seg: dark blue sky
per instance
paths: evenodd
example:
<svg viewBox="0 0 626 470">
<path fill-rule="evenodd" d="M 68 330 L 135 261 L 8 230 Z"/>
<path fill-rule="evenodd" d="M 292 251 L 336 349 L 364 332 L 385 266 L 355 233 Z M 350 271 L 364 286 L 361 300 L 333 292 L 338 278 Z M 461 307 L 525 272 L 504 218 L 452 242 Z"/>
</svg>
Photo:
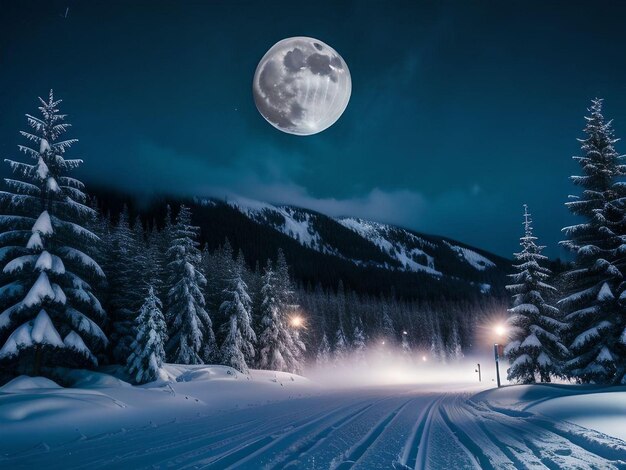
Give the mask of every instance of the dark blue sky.
<svg viewBox="0 0 626 470">
<path fill-rule="evenodd" d="M 234 193 L 264 200 L 302 205 L 334 215 L 354 215 L 398 224 L 429 233 L 447 235 L 506 256 L 516 249 L 521 229 L 521 205 L 527 201 L 536 219 L 536 231 L 553 256 L 559 254 L 560 227 L 571 222 L 563 203 L 574 189 L 567 177 L 578 169 L 570 157 L 577 153 L 586 108 L 591 97 L 605 97 L 605 115 L 614 119 L 617 136 L 626 136 L 626 54 L 623 31 L 626 20 L 626 4 L 617 2 L 381 2 L 330 2 L 216 2 L 86 2 L 3 2 L 0 19 L 0 157 L 16 157 L 25 112 L 34 113 L 37 98 L 53 86 L 74 126 L 72 135 L 81 139 L 73 154 L 86 159 L 80 175 L 89 182 L 142 192 L 219 195 Z M 260 58 L 278 39 L 302 35 L 318 38 L 335 48 L 346 60 L 353 78 L 353 95 L 345 113 L 334 126 L 318 135 L 303 138 L 278 132 L 257 113 L 251 94 L 252 75 Z M 68 18 L 61 17 L 69 4 Z"/>
</svg>

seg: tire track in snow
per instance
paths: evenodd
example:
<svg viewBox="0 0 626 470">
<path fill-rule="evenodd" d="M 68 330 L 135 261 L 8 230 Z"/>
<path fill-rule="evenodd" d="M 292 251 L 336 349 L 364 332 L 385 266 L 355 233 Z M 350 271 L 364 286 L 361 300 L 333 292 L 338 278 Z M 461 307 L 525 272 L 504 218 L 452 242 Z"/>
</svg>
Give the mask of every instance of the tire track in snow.
<svg viewBox="0 0 626 470">
<path fill-rule="evenodd" d="M 329 418 L 334 416 L 343 412 L 344 416 L 334 421 L 334 425 L 348 421 L 373 406 L 373 403 L 365 406 L 361 406 L 355 411 L 350 411 L 356 406 L 346 407 L 339 407 L 313 420 L 307 420 L 290 427 L 289 431 L 284 433 L 269 435 L 252 442 L 239 447 L 234 450 L 219 457 L 211 462 L 195 461 L 193 467 L 218 468 L 227 468 L 245 463 L 253 458 L 257 458 L 260 453 L 269 451 L 272 448 L 290 437 L 295 436 L 304 432 Z M 347 417 L 344 413 L 348 410 Z M 254 466 L 260 468 L 260 464 Z"/>
<path fill-rule="evenodd" d="M 425 458 L 427 449 L 428 437 L 428 433 L 432 420 L 433 412 L 443 398 L 438 398 L 431 403 L 422 413 L 415 426 L 405 446 L 404 454 L 401 460 L 402 464 L 412 469 L 416 468 L 419 454 L 420 468 L 425 468 Z"/>
<path fill-rule="evenodd" d="M 378 423 L 363 439 L 350 449 L 346 458 L 340 464 L 335 467 L 338 470 L 343 470 L 351 468 L 354 466 L 365 453 L 376 441 L 383 433 L 393 420 L 398 416 L 400 412 L 406 408 L 409 403 L 416 399 L 410 399 L 398 407 Z"/>
<path fill-rule="evenodd" d="M 533 415 L 527 418 L 520 418 L 503 413 L 496 413 L 489 407 L 487 413 L 475 404 L 474 407 L 477 412 L 477 419 L 490 422 L 497 426 L 508 428 L 503 433 L 512 436 L 521 436 L 521 439 L 536 457 L 548 468 L 557 469 L 566 467 L 587 468 L 626 468 L 626 443 L 618 439 L 607 436 L 600 433 L 565 422 L 553 422 L 549 419 Z M 570 425 L 577 432 L 559 429 Z"/>
<path fill-rule="evenodd" d="M 535 448 L 523 439 L 518 438 L 515 434 L 511 435 L 501 424 L 496 422 L 491 424 L 502 432 L 498 433 L 494 430 L 490 430 L 483 420 L 477 417 L 477 422 L 480 427 L 488 438 L 498 446 L 501 450 L 509 459 L 515 467 L 521 470 L 533 467 L 542 468 L 546 463 L 537 452 Z"/>
<path fill-rule="evenodd" d="M 298 423 L 304 423 L 328 411 L 330 407 L 326 406 L 321 410 L 317 407 L 305 407 L 296 411 L 281 411 L 279 415 L 271 417 L 256 416 L 252 419 L 246 419 L 245 415 L 248 411 L 254 414 L 261 413 L 262 408 L 244 410 L 243 420 L 220 428 L 215 427 L 216 419 L 224 419 L 227 415 L 217 414 L 181 421 L 176 420 L 157 426 L 150 426 L 122 433 L 117 433 L 107 436 L 99 436 L 92 442 L 90 438 L 72 444 L 53 448 L 47 453 L 31 459 L 33 467 L 45 466 L 56 455 L 63 458 L 71 468 L 96 468 L 109 467 L 113 461 L 118 466 L 130 468 L 192 459 L 199 454 L 217 455 L 226 451 L 222 450 L 246 440 L 250 441 L 261 436 Z"/>
<path fill-rule="evenodd" d="M 289 455 L 287 457 L 273 463 L 272 469 L 285 468 L 293 467 L 297 465 L 299 459 L 309 452 L 315 449 L 318 445 L 329 437 L 333 432 L 356 419 L 372 407 L 375 404 L 371 404 L 350 415 L 340 420 L 333 425 L 324 429 L 318 433 L 312 436 L 308 439 L 299 447 Z"/>
<path fill-rule="evenodd" d="M 616 461 L 622 463 L 626 466 L 626 443 L 623 441 L 590 429 L 581 427 L 575 424 L 564 421 L 562 422 L 557 422 L 544 416 L 534 415 L 527 420 L 547 429 L 551 432 L 584 449 L 588 452 L 595 454 L 605 459 Z"/>
<path fill-rule="evenodd" d="M 495 443 L 482 431 L 473 417 L 456 402 L 460 397 L 439 407 L 440 414 L 446 424 L 457 437 L 462 445 L 466 447 L 477 460 L 481 468 L 491 470 L 508 468 L 509 469 L 515 469 L 515 467 L 509 459 Z"/>
</svg>

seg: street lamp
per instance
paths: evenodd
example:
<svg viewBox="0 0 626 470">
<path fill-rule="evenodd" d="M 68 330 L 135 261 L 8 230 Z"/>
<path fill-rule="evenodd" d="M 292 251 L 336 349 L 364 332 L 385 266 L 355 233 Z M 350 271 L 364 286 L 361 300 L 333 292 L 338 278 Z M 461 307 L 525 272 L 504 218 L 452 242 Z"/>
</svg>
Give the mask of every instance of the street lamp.
<svg viewBox="0 0 626 470">
<path fill-rule="evenodd" d="M 503 354 L 503 344 L 494 343 L 494 356 L 496 368 L 496 375 L 498 389 L 501 385 L 499 367 L 499 359 Z M 507 330 L 505 326 L 501 324 L 499 324 L 494 327 L 494 331 L 498 337 L 505 339 L 506 333 L 507 335 Z"/>
<path fill-rule="evenodd" d="M 292 327 L 298 329 L 303 327 L 304 325 L 304 320 L 301 316 L 297 315 L 291 317 L 289 322 Z"/>
</svg>

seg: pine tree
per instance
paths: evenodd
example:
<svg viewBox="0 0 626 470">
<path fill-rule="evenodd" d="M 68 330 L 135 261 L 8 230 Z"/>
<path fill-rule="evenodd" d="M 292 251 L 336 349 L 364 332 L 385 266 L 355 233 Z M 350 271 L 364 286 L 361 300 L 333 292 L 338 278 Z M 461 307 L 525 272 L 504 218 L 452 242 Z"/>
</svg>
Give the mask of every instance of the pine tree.
<svg viewBox="0 0 626 470">
<path fill-rule="evenodd" d="M 220 351 L 222 363 L 232 367 L 243 373 L 248 373 L 249 369 L 248 364 L 254 359 L 254 342 L 256 342 L 256 336 L 252 328 L 251 300 L 247 291 L 247 286 L 243 279 L 243 260 L 239 259 L 232 270 L 230 280 L 225 290 L 225 300 L 220 307 L 221 316 L 226 319 L 221 329 L 224 339 Z"/>
<path fill-rule="evenodd" d="M 408 339 L 408 335 L 406 331 L 403 331 L 401 345 L 402 353 L 405 359 L 409 359 L 411 356 L 411 347 Z"/>
<path fill-rule="evenodd" d="M 345 288 L 342 280 L 339 280 L 336 297 L 335 298 L 335 304 L 337 323 L 337 327 L 344 331 L 348 331 L 347 318 Z"/>
<path fill-rule="evenodd" d="M 224 293 L 231 277 L 234 267 L 233 250 L 227 238 L 224 245 L 220 247 L 212 254 L 205 257 L 203 265 L 203 269 L 207 282 L 205 290 L 206 305 L 210 312 L 215 314 L 214 323 L 219 324 L 223 324 L 225 319 L 220 316 L 220 305 L 225 301 Z M 217 331 L 219 343 L 224 339 L 219 336 L 219 331 Z"/>
<path fill-rule="evenodd" d="M 393 322 L 389 314 L 389 308 L 385 302 L 382 309 L 381 326 L 381 330 L 384 340 L 386 344 L 391 345 L 395 344 L 396 338 L 396 333 L 394 327 Z"/>
<path fill-rule="evenodd" d="M 263 284 L 261 290 L 262 301 L 261 306 L 261 332 L 259 336 L 259 368 L 264 369 L 282 371 L 288 371 L 292 347 L 290 347 L 291 337 L 288 329 L 287 320 L 284 316 L 284 311 L 281 311 L 280 299 L 277 290 L 277 285 L 276 274 L 273 268 L 270 260 L 268 260 L 263 277 Z"/>
<path fill-rule="evenodd" d="M 339 328 L 335 335 L 335 341 L 333 353 L 335 365 L 342 365 L 347 355 L 348 344 L 343 328 Z"/>
<path fill-rule="evenodd" d="M 131 353 L 128 359 L 127 366 L 128 373 L 133 376 L 135 381 L 139 384 L 157 380 L 165 358 L 164 344 L 167 339 L 166 324 L 161 310 L 162 306 L 153 287 L 149 285 L 147 295 L 136 319 L 135 323 L 136 337 L 131 346 Z"/>
<path fill-rule="evenodd" d="M 161 281 L 160 286 L 155 285 L 156 289 L 158 286 L 158 296 L 166 303 L 169 293 L 168 281 L 171 275 L 169 268 L 169 262 L 171 261 L 168 256 L 168 251 L 173 243 L 173 224 L 171 207 L 168 203 L 166 207 L 166 211 L 163 228 L 154 241 L 157 248 L 157 265 L 160 272 L 160 277 Z"/>
<path fill-rule="evenodd" d="M 140 275 L 138 260 L 139 250 L 136 239 L 130 226 L 128 208 L 124 206 L 117 224 L 111 234 L 111 244 L 105 265 L 108 275 L 108 306 L 112 320 L 111 334 L 110 334 L 113 358 L 118 363 L 125 364 L 131 351 L 131 345 L 134 340 L 134 321 L 136 314 L 142 303 L 144 292 L 137 289 L 139 283 L 136 277 Z"/>
<path fill-rule="evenodd" d="M 535 383 L 538 379 L 542 382 L 550 382 L 552 377 L 560 375 L 561 364 L 567 353 L 567 349 L 560 341 L 561 332 L 565 326 L 559 319 L 559 310 L 548 303 L 548 298 L 556 293 L 556 289 L 548 284 L 551 274 L 550 270 L 540 265 L 547 259 L 541 252 L 545 247 L 536 244 L 537 237 L 533 236 L 532 220 L 528 208 L 524 204 L 524 235 L 520 238 L 521 252 L 513 255 L 518 264 L 514 265 L 517 273 L 510 275 L 513 284 L 507 286 L 507 290 L 513 294 L 513 307 L 508 310 L 510 314 L 508 322 L 511 327 L 510 340 L 506 347 L 505 354 L 511 365 L 508 371 L 508 379 L 522 383 Z"/>
<path fill-rule="evenodd" d="M 210 357 L 215 354 L 216 345 L 210 317 L 205 309 L 205 302 L 202 289 L 206 281 L 198 268 L 201 257 L 197 240 L 200 228 L 191 225 L 191 210 L 185 206 L 181 206 L 175 223 L 171 228 L 171 245 L 167 251 L 168 262 L 167 269 L 169 275 L 166 318 L 170 338 L 166 346 L 166 351 L 171 362 L 183 364 L 201 364 L 205 358 Z"/>
<path fill-rule="evenodd" d="M 296 299 L 295 290 L 289 272 L 289 268 L 283 250 L 279 249 L 277 254 L 275 274 L 276 278 L 276 287 L 277 297 L 279 304 L 279 310 L 283 319 L 287 324 L 299 307 Z M 304 354 L 306 350 L 305 343 L 301 340 L 298 328 L 290 326 L 287 330 L 291 340 L 287 342 L 287 346 L 290 350 L 290 355 L 286 357 L 287 363 L 287 370 L 293 373 L 299 373 L 303 370 L 304 364 Z"/>
<path fill-rule="evenodd" d="M 322 340 L 318 349 L 316 360 L 316 365 L 319 367 L 326 367 L 330 363 L 331 355 L 331 350 L 327 335 L 324 333 L 322 337 Z"/>
<path fill-rule="evenodd" d="M 458 325 L 456 321 L 452 324 L 452 329 L 449 343 L 448 352 L 448 356 L 451 360 L 456 361 L 462 359 L 464 355 L 463 355 Z"/>
<path fill-rule="evenodd" d="M 148 285 L 152 286 L 157 294 L 163 290 L 164 280 L 165 275 L 163 263 L 163 258 L 160 252 L 160 235 L 156 228 L 156 222 L 149 234 L 144 277 L 147 281 Z"/>
<path fill-rule="evenodd" d="M 625 212 L 622 201 L 626 194 L 626 186 L 621 180 L 626 174 L 626 166 L 621 163 L 623 156 L 618 155 L 614 147 L 615 139 L 610 121 L 605 121 L 602 112 L 602 100 L 594 99 L 589 110 L 590 116 L 586 117 L 585 138 L 581 140 L 582 155 L 575 158 L 581 166 L 583 176 L 573 176 L 572 181 L 583 189 L 582 194 L 566 204 L 570 211 L 583 219 L 581 223 L 562 229 L 569 239 L 560 243 L 575 256 L 575 267 L 563 275 L 567 288 L 567 295 L 559 303 L 567 324 L 566 339 L 572 357 L 566 364 L 566 372 L 579 382 L 614 383 L 626 380 L 624 376 L 626 346 L 620 339 L 626 322 L 624 305 L 626 298 L 623 275 L 626 271 L 626 247 Z"/>
<path fill-rule="evenodd" d="M 352 348 L 354 356 L 355 361 L 359 364 L 365 364 L 365 358 L 366 340 L 361 319 L 359 318 L 357 319 L 353 334 Z"/>
<path fill-rule="evenodd" d="M 6 160 L 19 179 L 4 179 L 10 192 L 0 192 L 0 206 L 5 214 L 0 216 L 0 226 L 7 228 L 0 236 L 0 259 L 4 265 L 0 281 L 3 285 L 0 290 L 0 363 L 20 373 L 39 375 L 46 366 L 85 367 L 97 365 L 96 354 L 107 345 L 107 339 L 100 326 L 105 320 L 105 313 L 94 293 L 93 283 L 104 280 L 104 273 L 98 264 L 90 255 L 93 246 L 99 242 L 99 238 L 84 226 L 97 215 L 95 211 L 86 205 L 87 198 L 83 190 L 85 185 L 68 174 L 82 164 L 82 160 L 66 159 L 65 155 L 77 139 L 59 140 L 70 126 L 58 109 L 61 100 L 55 100 L 51 90 L 47 101 L 40 98 L 41 117 L 26 115 L 32 131 L 20 133 L 36 147 L 19 146 L 20 150 L 33 160 L 33 164 Z"/>
<path fill-rule="evenodd" d="M 433 360 L 438 361 L 445 363 L 446 361 L 445 349 L 442 337 L 440 325 L 438 318 L 434 318 L 431 322 L 432 322 L 432 330 L 430 342 L 430 356 Z"/>
</svg>

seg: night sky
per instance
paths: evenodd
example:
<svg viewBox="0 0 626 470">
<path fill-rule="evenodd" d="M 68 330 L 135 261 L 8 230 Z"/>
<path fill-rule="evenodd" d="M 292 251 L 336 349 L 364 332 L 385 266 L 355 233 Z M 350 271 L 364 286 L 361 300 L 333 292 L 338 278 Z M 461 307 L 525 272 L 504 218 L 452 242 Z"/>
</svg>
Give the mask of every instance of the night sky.
<svg viewBox="0 0 626 470">
<path fill-rule="evenodd" d="M 17 157 L 18 131 L 26 126 L 24 113 L 36 113 L 36 99 L 53 87 L 74 126 L 71 135 L 80 139 L 72 154 L 86 159 L 79 175 L 91 184 L 106 185 L 143 194 L 164 193 L 225 196 L 231 194 L 312 208 L 333 215 L 353 215 L 400 225 L 428 233 L 446 235 L 505 256 L 517 249 L 521 228 L 521 204 L 528 203 L 534 215 L 537 234 L 553 256 L 562 254 L 557 247 L 561 226 L 573 222 L 563 204 L 575 189 L 567 177 L 578 170 L 571 158 L 576 152 L 590 98 L 605 97 L 605 116 L 613 118 L 617 136 L 626 136 L 626 53 L 624 33 L 626 2 L 452 2 L 275 2 L 206 1 L 182 2 L 111 2 L 97 1 L 36 2 L 3 0 L 0 11 L 0 157 Z M 275 131 L 256 111 L 250 90 L 256 63 L 275 42 L 289 36 L 311 36 L 326 42 L 341 54 L 350 68 L 353 82 L 352 98 L 344 115 L 329 130 L 306 138 Z M 626 152 L 626 144 L 618 144 L 617 151 Z"/>
</svg>

